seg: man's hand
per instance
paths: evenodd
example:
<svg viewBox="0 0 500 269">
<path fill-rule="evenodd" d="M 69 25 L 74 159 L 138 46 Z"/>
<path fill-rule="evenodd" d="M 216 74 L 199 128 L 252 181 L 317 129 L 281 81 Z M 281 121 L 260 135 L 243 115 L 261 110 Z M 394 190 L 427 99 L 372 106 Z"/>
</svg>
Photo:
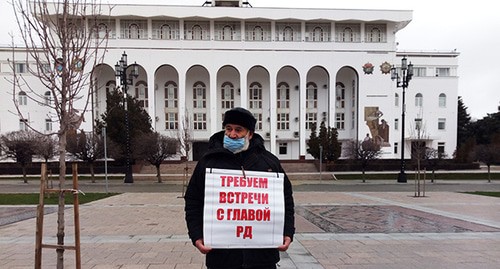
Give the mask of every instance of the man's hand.
<svg viewBox="0 0 500 269">
<path fill-rule="evenodd" d="M 283 245 L 279 246 L 278 249 L 280 251 L 286 251 L 289 247 L 292 241 L 290 237 L 288 236 L 284 236 L 283 241 Z"/>
<path fill-rule="evenodd" d="M 205 246 L 203 240 L 204 239 L 199 239 L 195 241 L 195 246 L 202 254 L 206 254 L 212 250 L 212 248 L 208 247 Z"/>
</svg>

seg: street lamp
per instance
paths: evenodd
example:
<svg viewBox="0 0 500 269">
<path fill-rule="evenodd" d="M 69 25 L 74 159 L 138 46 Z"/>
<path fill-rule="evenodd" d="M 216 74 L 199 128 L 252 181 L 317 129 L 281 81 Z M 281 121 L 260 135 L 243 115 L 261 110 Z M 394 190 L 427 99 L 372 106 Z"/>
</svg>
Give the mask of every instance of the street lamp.
<svg viewBox="0 0 500 269">
<path fill-rule="evenodd" d="M 406 111 L 405 102 L 405 91 L 408 86 L 411 79 L 413 75 L 413 64 L 409 63 L 409 65 L 406 56 L 401 61 L 401 77 L 399 74 L 397 69 L 393 66 L 391 69 L 391 78 L 393 81 L 396 80 L 396 85 L 398 88 L 402 88 L 402 118 L 401 124 L 402 122 L 401 131 L 401 159 L 400 172 L 398 176 L 397 182 L 402 183 L 407 183 L 407 178 L 405 172 L 405 164 L 404 155 L 405 143 L 404 139 L 405 135 L 405 109 Z"/>
<path fill-rule="evenodd" d="M 127 55 L 124 51 L 120 60 L 115 66 L 115 76 L 120 79 L 120 84 L 123 90 L 124 94 L 125 125 L 126 129 L 126 167 L 124 183 L 133 183 L 132 168 L 130 162 L 131 155 L 130 144 L 130 131 L 128 111 L 128 85 L 133 85 L 133 79 L 138 77 L 138 66 L 134 61 L 134 64 L 130 65 L 127 64 Z M 130 73 L 130 77 L 127 77 L 127 69 L 132 66 L 132 69 Z"/>
</svg>

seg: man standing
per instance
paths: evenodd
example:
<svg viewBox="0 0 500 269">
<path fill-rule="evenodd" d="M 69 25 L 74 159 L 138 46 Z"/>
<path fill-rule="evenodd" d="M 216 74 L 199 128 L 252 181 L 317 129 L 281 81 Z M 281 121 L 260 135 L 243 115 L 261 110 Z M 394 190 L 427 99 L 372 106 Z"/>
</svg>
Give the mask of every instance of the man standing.
<svg viewBox="0 0 500 269">
<path fill-rule="evenodd" d="M 291 243 L 295 232 L 294 221 L 294 203 L 292 195 L 292 186 L 281 165 L 278 158 L 265 149 L 263 137 L 255 133 L 256 118 L 247 110 L 239 107 L 226 111 L 223 122 L 224 130 L 213 134 L 209 141 L 209 149 L 199 162 L 194 170 L 185 195 L 185 217 L 187 224 L 189 236 L 193 244 L 201 253 L 206 254 L 206 264 L 209 269 L 237 269 L 241 268 L 262 269 L 275 269 L 279 259 L 279 251 L 286 251 Z M 283 186 L 284 208 L 283 244 L 275 248 L 235 248 L 213 249 L 205 245 L 203 232 L 206 168 L 241 170 L 245 175 L 245 171 L 255 171 L 283 173 L 284 177 Z"/>
</svg>

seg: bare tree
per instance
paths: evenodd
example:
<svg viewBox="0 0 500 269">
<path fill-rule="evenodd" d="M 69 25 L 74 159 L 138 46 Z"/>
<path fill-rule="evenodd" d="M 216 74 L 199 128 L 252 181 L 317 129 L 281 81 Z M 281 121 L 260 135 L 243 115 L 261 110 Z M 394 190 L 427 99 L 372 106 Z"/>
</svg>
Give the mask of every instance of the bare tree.
<svg viewBox="0 0 500 269">
<path fill-rule="evenodd" d="M 157 175 L 156 173 L 158 183 L 162 183 L 161 175 L 161 171 L 160 167 L 163 161 L 176 154 L 177 154 L 178 150 L 179 141 L 177 139 L 168 137 L 160 134 L 156 132 L 145 134 L 141 139 L 137 141 L 136 147 L 137 155 L 142 157 L 145 160 L 156 167 Z"/>
<path fill-rule="evenodd" d="M 68 135 L 67 144 L 67 148 L 68 152 L 72 153 L 75 157 L 87 163 L 89 166 L 91 177 L 91 182 L 95 184 L 95 176 L 94 165 L 97 159 L 104 157 L 104 143 L 102 137 L 98 135 L 91 132 L 86 132 L 81 129 L 80 133 L 74 132 L 70 132 Z"/>
<path fill-rule="evenodd" d="M 40 135 L 35 150 L 36 155 L 43 159 L 44 159 L 45 163 L 46 163 L 57 155 L 57 146 L 58 142 L 53 135 Z"/>
<path fill-rule="evenodd" d="M 361 164 L 362 172 L 362 181 L 366 183 L 365 174 L 366 169 L 371 161 L 379 158 L 381 154 L 380 144 L 377 143 L 372 139 L 361 141 L 350 141 L 347 147 L 347 157 L 357 161 Z"/>
<path fill-rule="evenodd" d="M 189 159 L 189 153 L 191 149 L 193 140 L 192 139 L 192 135 L 193 129 L 189 117 L 189 113 L 187 109 L 185 109 L 184 119 L 182 123 L 182 126 L 177 133 L 177 138 L 179 142 L 179 149 L 185 161 L 183 184 L 181 196 L 184 197 L 184 193 L 187 186 L 189 171 L 188 161 Z"/>
<path fill-rule="evenodd" d="M 58 138 L 59 162 L 59 189 L 65 189 L 66 155 L 66 136 L 68 131 L 72 129 L 78 129 L 89 104 L 90 92 L 88 85 L 92 67 L 102 61 L 107 43 L 107 33 L 100 37 L 97 30 L 99 20 L 103 19 L 101 6 L 98 0 L 64 0 L 52 2 L 44 0 L 12 0 L 12 5 L 20 32 L 21 37 L 27 52 L 25 63 L 29 61 L 28 72 L 40 81 L 45 91 L 49 91 L 51 99 L 48 103 L 43 93 L 39 92 L 39 86 L 31 85 L 22 75 L 15 72 L 13 67 L 13 98 L 17 108 L 17 112 L 22 120 L 28 119 L 19 108 L 16 99 L 17 93 L 22 91 L 27 95 L 29 100 L 51 109 L 50 117 L 59 123 Z M 64 245 L 64 193 L 62 190 L 59 196 L 57 244 Z M 57 248 L 57 268 L 64 268 L 64 248 Z M 17 61 L 13 52 L 13 58 L 10 62 L 12 68 Z M 28 121 L 28 127 L 34 129 Z"/>
<path fill-rule="evenodd" d="M 4 148 L 5 153 L 7 157 L 11 158 L 21 165 L 22 169 L 23 177 L 23 182 L 28 184 L 26 168 L 28 164 L 32 163 L 33 156 L 35 155 L 35 149 L 37 145 L 38 141 L 36 132 L 30 131 L 14 131 L 1 136 L 2 144 Z"/>
</svg>

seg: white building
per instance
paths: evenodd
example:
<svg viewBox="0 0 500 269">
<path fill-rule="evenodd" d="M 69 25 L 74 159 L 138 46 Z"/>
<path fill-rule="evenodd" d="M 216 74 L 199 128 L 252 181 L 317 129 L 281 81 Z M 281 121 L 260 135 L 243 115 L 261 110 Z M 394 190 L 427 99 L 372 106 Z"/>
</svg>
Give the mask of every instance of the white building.
<svg viewBox="0 0 500 269">
<path fill-rule="evenodd" d="M 406 91 L 405 157 L 410 159 L 412 139 L 416 138 L 416 121 L 421 123 L 427 146 L 435 148 L 451 156 L 456 147 L 458 82 L 457 70 L 459 52 L 397 52 L 396 33 L 412 21 L 412 10 L 372 10 L 265 8 L 251 7 L 239 1 L 214 1 L 203 6 L 118 5 L 113 8 L 110 17 L 104 17 L 99 25 L 99 35 L 109 35 L 108 51 L 102 64 L 95 67 L 95 87 L 97 93 L 93 97 L 93 114 L 89 114 L 83 127 L 91 130 L 92 119 L 105 112 L 105 92 L 117 86 L 114 66 L 125 50 L 129 64 L 136 62 L 140 67 L 138 76 L 129 92 L 141 101 L 153 120 L 153 129 L 167 135 L 175 135 L 186 117 L 190 119 L 194 141 L 191 159 L 197 160 L 205 150 L 210 135 L 222 129 L 222 115 L 228 108 L 239 106 L 248 108 L 258 118 L 257 131 L 264 137 L 267 147 L 281 159 L 307 159 L 307 141 L 312 123 L 324 121 L 330 126 L 337 128 L 342 141 L 363 140 L 367 134 L 383 143 L 383 158 L 399 158 L 401 143 L 402 90 L 391 79 L 390 66 L 400 66 L 402 57 L 406 56 L 414 65 L 415 74 Z M 23 124 L 15 113 L 9 84 L 2 78 L 1 85 L 0 133 L 21 129 Z M 23 107 L 30 115 L 29 121 L 42 130 L 55 128 L 41 105 L 30 105 L 28 99 Z M 4 47 L 0 52 L 0 76 L 8 78 L 12 72 L 6 61 L 12 53 L 10 49 Z M 21 69 L 31 62 L 18 62 L 15 67 Z M 16 96 L 19 101 L 24 96 Z"/>
</svg>

